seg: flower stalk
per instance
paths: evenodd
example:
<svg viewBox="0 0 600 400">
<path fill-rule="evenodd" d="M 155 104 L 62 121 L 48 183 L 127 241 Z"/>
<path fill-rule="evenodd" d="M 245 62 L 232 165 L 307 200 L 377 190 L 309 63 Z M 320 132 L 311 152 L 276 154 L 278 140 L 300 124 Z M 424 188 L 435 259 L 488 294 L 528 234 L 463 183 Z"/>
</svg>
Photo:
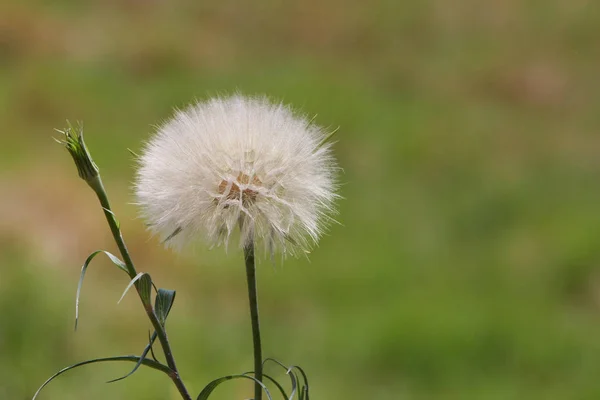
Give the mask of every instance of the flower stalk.
<svg viewBox="0 0 600 400">
<path fill-rule="evenodd" d="M 73 136 L 71 123 L 68 128 L 61 132 L 66 136 L 60 143 L 64 144 L 71 155 L 77 167 L 79 175 L 95 192 L 102 207 L 112 234 L 121 255 L 130 279 L 135 279 L 137 273 L 121 232 L 119 224 L 111 208 L 106 191 L 103 185 L 98 168 L 92 159 L 83 139 L 83 130 L 80 124 L 77 137 Z M 143 304 L 147 315 L 157 335 L 165 357 L 169 370 L 167 374 L 173 382 L 184 400 L 192 400 L 179 374 L 168 338 L 165 326 L 160 322 L 152 305 L 142 293 L 141 283 L 138 279 L 135 283 L 136 290 Z"/>
<path fill-rule="evenodd" d="M 165 328 L 160 322 L 152 306 L 145 301 L 140 288 L 139 281 L 136 281 L 135 286 L 139 296 L 142 301 L 147 315 L 152 325 L 155 330 L 164 353 L 167 364 L 171 371 L 168 375 L 174 383 L 184 400 L 191 400 L 191 397 L 186 388 L 179 374 Z M 115 241 L 118 247 L 131 279 L 135 278 L 137 273 L 124 240 L 117 221 L 113 213 L 99 174 L 96 178 L 88 182 L 96 194 L 102 207 Z"/>
<path fill-rule="evenodd" d="M 257 381 L 262 381 L 263 376 L 262 367 L 262 353 L 259 318 L 255 263 L 254 250 L 254 242 L 250 241 L 248 245 L 244 247 L 244 252 L 248 290 L 253 340 L 254 368 L 254 375 Z M 255 393 L 254 400 L 262 400 L 262 389 L 259 383 L 255 381 Z"/>
</svg>

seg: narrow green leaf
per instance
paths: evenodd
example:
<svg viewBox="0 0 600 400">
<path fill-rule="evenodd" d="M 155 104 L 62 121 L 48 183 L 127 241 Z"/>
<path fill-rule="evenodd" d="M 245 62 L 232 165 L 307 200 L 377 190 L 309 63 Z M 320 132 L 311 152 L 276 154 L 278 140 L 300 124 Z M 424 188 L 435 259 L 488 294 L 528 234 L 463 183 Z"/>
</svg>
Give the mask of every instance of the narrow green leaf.
<svg viewBox="0 0 600 400">
<path fill-rule="evenodd" d="M 289 374 L 292 381 L 292 386 L 297 388 L 298 387 L 298 383 L 299 381 L 298 376 L 295 371 L 291 370 L 288 370 L 287 374 Z M 296 388 L 294 391 L 293 389 L 292 397 L 296 394 L 297 390 Z"/>
<path fill-rule="evenodd" d="M 298 385 L 298 378 L 296 374 L 294 373 L 293 368 L 295 367 L 288 367 L 284 365 L 284 364 L 277 360 L 272 358 L 268 358 L 263 361 L 263 367 L 269 361 L 275 363 L 281 367 L 286 370 L 286 375 L 289 375 L 291 381 L 292 391 L 289 397 L 287 397 L 287 400 L 292 400 L 296 394 Z"/>
<path fill-rule="evenodd" d="M 59 376 L 68 371 L 76 368 L 82 366 L 95 363 L 117 361 L 139 362 L 140 357 L 132 355 L 121 356 L 101 358 L 89 360 L 77 363 L 62 369 L 53 375 L 44 382 L 35 393 L 31 400 L 35 400 L 44 387 L 48 385 L 52 381 Z M 168 375 L 172 372 L 169 367 L 155 361 L 146 359 L 142 359 L 142 364 L 149 367 L 160 371 Z"/>
<path fill-rule="evenodd" d="M 124 379 L 130 376 L 137 371 L 137 370 L 142 364 L 146 358 L 146 357 L 148 353 L 152 348 L 152 346 L 157 337 L 157 335 L 156 330 L 150 339 L 148 344 L 143 351 L 138 361 L 134 367 L 130 372 L 123 376 L 118 378 L 107 381 L 107 383 L 113 383 Z"/>
<path fill-rule="evenodd" d="M 82 267 L 82 268 L 76 294 L 76 304 L 75 327 L 75 331 L 78 325 L 79 309 L 79 303 L 82 285 L 87 269 L 91 262 L 98 254 L 102 253 L 109 257 L 110 260 L 120 269 L 127 273 L 127 269 L 125 264 L 119 258 L 108 252 L 103 250 L 98 250 L 89 255 Z"/>
<path fill-rule="evenodd" d="M 288 397 L 282 385 L 273 378 L 263 373 L 263 377 L 268 379 L 273 383 L 274 383 L 281 393 L 284 399 L 290 399 L 294 396 L 293 395 L 292 393 L 292 397 Z"/>
<path fill-rule="evenodd" d="M 278 389 L 281 393 L 285 400 L 289 398 L 282 385 L 278 382 L 272 377 L 268 375 L 263 373 L 263 377 L 266 378 L 272 382 Z M 244 375 L 253 374 L 253 371 L 250 371 L 243 374 Z"/>
<path fill-rule="evenodd" d="M 301 389 L 301 393 L 300 400 L 309 400 L 309 385 L 307 376 L 305 372 L 301 367 L 297 366 L 292 366 L 289 368 L 298 370 L 301 374 L 303 378 L 304 383 Z"/>
<path fill-rule="evenodd" d="M 294 365 L 288 367 L 279 361 L 272 358 L 268 358 L 263 361 L 263 366 L 269 361 L 273 362 L 285 369 L 286 369 L 286 374 L 290 375 L 290 379 L 298 384 L 299 380 L 297 375 L 294 370 L 299 371 L 302 376 L 303 382 L 300 392 L 299 400 L 309 400 L 309 387 L 308 380 L 307 376 L 305 372 L 301 367 Z M 294 376 L 294 378 L 291 377 L 292 373 Z"/>
<path fill-rule="evenodd" d="M 113 211 L 107 208 L 103 207 L 102 207 L 105 212 L 109 213 L 112 217 L 117 227 L 117 229 L 120 229 L 120 222 L 117 218 Z"/>
<path fill-rule="evenodd" d="M 162 325 L 164 326 L 168 315 L 172 307 L 175 298 L 176 292 L 173 290 L 159 288 L 155 300 L 155 311 L 158 318 Z"/>
<path fill-rule="evenodd" d="M 145 276 L 149 276 L 148 274 L 144 272 L 140 272 L 130 281 L 117 303 L 118 304 L 120 303 L 128 291 L 135 283 L 138 280 Z M 146 303 L 143 296 L 142 299 L 144 302 L 145 305 Z M 149 301 L 149 290 L 148 292 L 148 303 Z"/>
<path fill-rule="evenodd" d="M 223 382 L 235 379 L 248 379 L 253 381 L 257 383 L 262 387 L 265 392 L 268 399 L 273 400 L 267 387 L 263 383 L 259 381 L 255 378 L 251 376 L 243 374 L 237 375 L 231 375 L 222 377 L 214 380 L 207 385 L 205 387 L 201 392 L 197 398 L 197 400 L 207 400 L 214 390 Z"/>
<path fill-rule="evenodd" d="M 115 265 L 123 271 L 128 274 L 128 270 L 127 267 L 124 262 L 114 255 L 108 252 L 104 251 L 104 252 L 111 260 Z"/>
<path fill-rule="evenodd" d="M 148 337 L 150 345 L 149 347 L 151 355 L 153 359 L 153 360 L 158 362 L 158 360 L 154 353 L 152 344 L 153 344 L 154 339 L 152 339 L 150 335 L 150 331 L 148 331 Z M 153 335 L 157 335 L 156 330 Z"/>
<path fill-rule="evenodd" d="M 153 286 L 152 280 L 149 274 L 145 274 L 139 279 L 138 286 L 140 295 L 144 305 L 151 305 L 151 294 Z"/>
</svg>

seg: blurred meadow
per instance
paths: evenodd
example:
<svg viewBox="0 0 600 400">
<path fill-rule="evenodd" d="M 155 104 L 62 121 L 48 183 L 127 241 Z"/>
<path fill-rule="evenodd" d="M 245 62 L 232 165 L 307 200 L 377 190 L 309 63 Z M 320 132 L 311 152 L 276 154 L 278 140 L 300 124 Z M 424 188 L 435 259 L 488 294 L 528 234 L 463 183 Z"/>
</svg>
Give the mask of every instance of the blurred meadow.
<svg viewBox="0 0 600 400">
<path fill-rule="evenodd" d="M 73 332 L 75 293 L 82 261 L 95 249 L 117 252 L 94 194 L 79 178 L 67 152 L 52 141 L 53 128 L 64 128 L 66 119 L 84 121 L 86 140 L 99 168 L 138 270 L 149 272 L 157 284 L 179 292 L 167 326 L 182 376 L 195 396 L 214 377 L 251 370 L 252 356 L 245 276 L 240 251 L 208 250 L 202 244 L 182 255 L 173 254 L 148 235 L 131 201 L 134 162 L 127 148 L 138 151 L 154 126 L 195 99 L 237 91 L 247 94 L 265 93 L 316 117 L 316 122 L 331 129 L 340 126 L 334 151 L 343 169 L 339 220 L 309 258 L 257 265 L 264 354 L 307 369 L 314 399 L 441 400 L 600 399 L 600 8 L 591 0 L 450 0 L 346 2 L 340 0 L 285 2 L 114 0 L 88 2 L 23 0 L 0 2 L 0 399 L 29 399 L 44 380 L 60 368 L 93 357 L 141 353 L 150 328 L 139 301 L 132 292 L 117 306 L 117 301 L 128 282 L 125 275 L 100 256 L 91 266 L 83 288 L 79 329 Z M 39 399 L 178 399 L 169 379 L 145 368 L 123 382 L 104 384 L 130 370 L 132 364 L 92 365 L 68 373 L 50 385 Z M 215 392 L 215 399 L 249 398 L 251 386 L 231 383 Z"/>
</svg>

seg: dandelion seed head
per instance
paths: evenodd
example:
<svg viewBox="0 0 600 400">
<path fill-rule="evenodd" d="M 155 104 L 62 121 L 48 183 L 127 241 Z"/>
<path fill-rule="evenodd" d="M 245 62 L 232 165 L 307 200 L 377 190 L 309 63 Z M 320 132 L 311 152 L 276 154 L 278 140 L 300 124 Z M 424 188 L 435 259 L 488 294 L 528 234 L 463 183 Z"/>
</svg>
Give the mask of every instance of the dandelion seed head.
<svg viewBox="0 0 600 400">
<path fill-rule="evenodd" d="M 200 102 L 176 113 L 174 117 L 163 124 L 146 144 L 141 154 L 135 184 L 135 196 L 150 230 L 159 236 L 168 245 L 179 249 L 201 237 L 211 245 L 228 245 L 235 230 L 240 228 L 239 247 L 244 247 L 253 241 L 268 253 L 297 254 L 308 251 L 319 239 L 335 212 L 337 166 L 331 152 L 330 143 L 323 143 L 326 132 L 303 116 L 296 114 L 287 106 L 272 103 L 265 97 L 252 98 L 236 95 Z"/>
</svg>

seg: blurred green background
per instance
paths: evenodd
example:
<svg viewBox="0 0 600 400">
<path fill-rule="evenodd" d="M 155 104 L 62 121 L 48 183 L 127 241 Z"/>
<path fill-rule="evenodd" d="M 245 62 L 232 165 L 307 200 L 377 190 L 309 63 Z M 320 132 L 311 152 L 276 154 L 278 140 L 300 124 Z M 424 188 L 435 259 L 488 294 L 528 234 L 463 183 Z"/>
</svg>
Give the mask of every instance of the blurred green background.
<svg viewBox="0 0 600 400">
<path fill-rule="evenodd" d="M 81 263 L 94 249 L 116 250 L 94 195 L 78 177 L 68 154 L 51 140 L 66 119 L 85 121 L 87 142 L 99 166 L 138 270 L 150 272 L 158 285 L 179 291 L 168 327 L 181 373 L 194 395 L 213 378 L 252 368 L 250 329 L 241 253 L 201 246 L 181 256 L 168 251 L 147 234 L 130 201 L 134 164 L 127 148 L 138 150 L 155 125 L 192 101 L 223 93 L 265 93 L 301 109 L 327 128 L 341 127 L 334 150 L 343 170 L 339 220 L 308 260 L 289 259 L 282 265 L 259 264 L 259 283 L 265 354 L 306 368 L 314 399 L 600 399 L 600 12 L 592 0 L 447 0 L 350 2 L 341 0 L 285 2 L 117 0 L 87 1 L 1 1 L 0 7 L 0 399 L 28 399 L 47 377 L 61 367 L 92 357 L 139 353 L 145 345 L 149 325 L 137 298 L 132 294 L 116 305 L 128 279 L 107 260 L 98 258 L 88 273 L 82 294 L 80 328 L 73 333 L 75 292 Z M 108 385 L 103 383 L 128 371 L 132 365 L 88 366 L 69 373 L 48 387 L 39 399 L 178 399 L 170 381 L 155 371 L 141 370 L 125 381 Z M 215 393 L 215 399 L 243 399 L 251 396 L 250 386 L 234 383 Z"/>
</svg>

